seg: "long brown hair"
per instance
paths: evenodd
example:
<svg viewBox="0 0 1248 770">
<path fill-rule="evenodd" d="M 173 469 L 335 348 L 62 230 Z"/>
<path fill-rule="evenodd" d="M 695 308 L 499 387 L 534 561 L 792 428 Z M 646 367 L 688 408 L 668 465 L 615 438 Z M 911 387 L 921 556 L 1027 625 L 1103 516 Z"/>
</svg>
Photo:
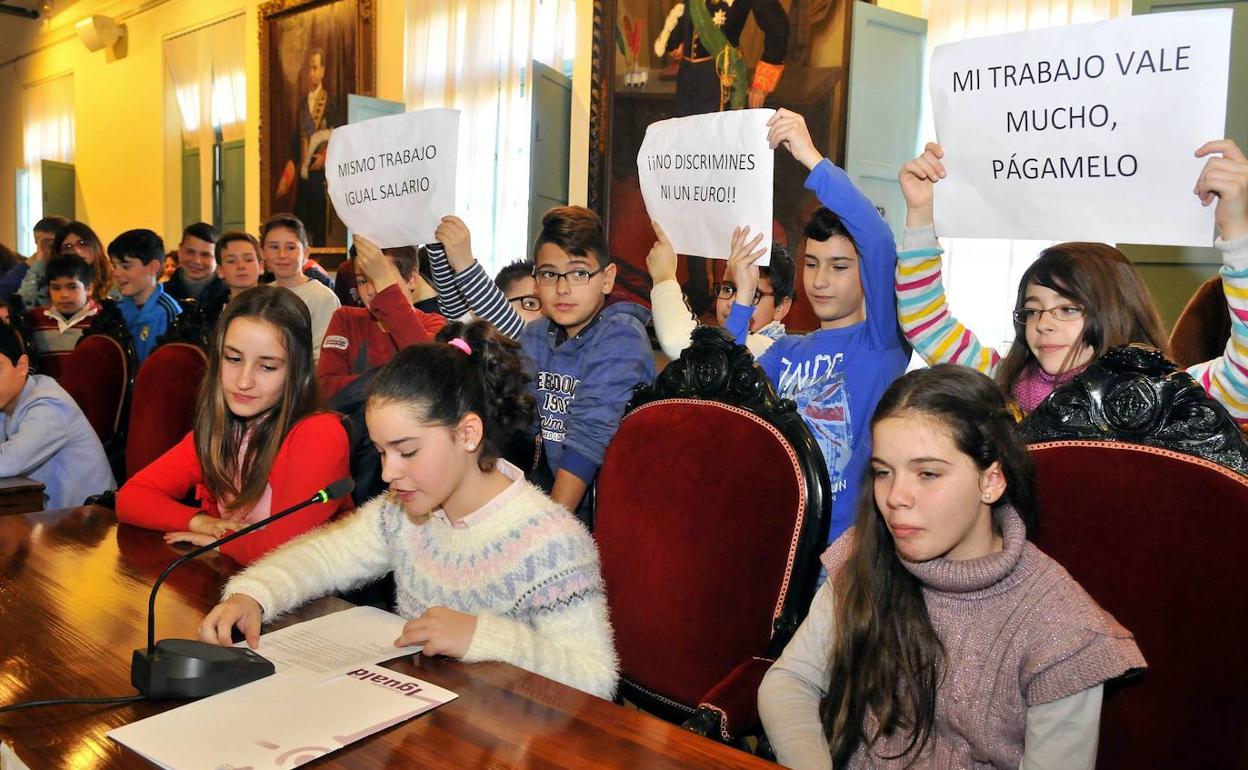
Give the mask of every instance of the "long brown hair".
<svg viewBox="0 0 1248 770">
<path fill-rule="evenodd" d="M 1083 342 L 1093 350 L 1093 359 L 1099 358 L 1111 347 L 1132 343 L 1146 343 L 1165 352 L 1167 345 L 1167 336 L 1159 314 L 1148 290 L 1138 272 L 1122 252 L 1104 243 L 1088 242 L 1067 242 L 1045 249 L 1022 277 L 1018 287 L 1015 308 L 1020 310 L 1024 305 L 1028 286 L 1032 283 L 1049 288 L 1082 307 L 1084 311 Z M 1016 339 L 996 374 L 996 381 L 1011 395 L 1018 378 L 1030 367 L 1038 363 L 1025 338 L 1025 324 L 1014 323 Z M 1079 351 L 1071 349 L 1063 368 L 1068 369 Z"/>
<path fill-rule="evenodd" d="M 932 735 L 943 662 L 943 646 L 931 623 L 919 580 L 903 566 L 874 496 L 873 483 L 865 483 L 858 503 L 852 552 L 839 572 L 828 577 L 834 584 L 835 635 L 830 656 L 831 683 L 823 721 L 835 767 L 843 766 L 857 749 L 897 730 L 909 730 L 909 741 L 904 751 L 892 759 L 908 756 L 913 764 Z M 908 373 L 889 386 L 872 416 L 872 429 L 883 419 L 908 414 L 923 415 L 946 428 L 959 451 L 969 456 L 981 471 L 998 461 L 1007 486 L 1001 502 L 1011 504 L 1031 531 L 1037 521 L 1033 465 L 1000 389 L 990 378 L 968 367 L 944 364 Z M 868 712 L 876 721 L 874 730 L 868 731 Z"/>
<path fill-rule="evenodd" d="M 93 254 L 91 263 L 94 277 L 90 289 L 91 296 L 98 301 L 107 298 L 112 285 L 112 264 L 99 237 L 85 222 L 73 221 L 66 224 L 57 231 L 52 248 L 54 254 L 60 254 L 64 241 L 71 235 L 75 235 L 87 243 Z"/>
<path fill-rule="evenodd" d="M 271 286 L 259 286 L 243 292 L 226 305 L 214 329 L 209 352 L 207 372 L 201 387 L 194 426 L 194 441 L 205 486 L 218 501 L 229 499 L 229 510 L 250 510 L 263 496 L 275 457 L 291 428 L 303 418 L 319 410 L 319 393 L 312 360 L 311 320 L 307 305 L 288 289 Z M 230 324 L 238 318 L 250 318 L 271 324 L 280 334 L 287 357 L 285 386 L 280 400 L 272 409 L 248 419 L 239 418 L 228 407 L 221 384 L 221 373 L 224 339 Z M 246 436 L 246 453 L 240 459 L 240 449 Z"/>
</svg>

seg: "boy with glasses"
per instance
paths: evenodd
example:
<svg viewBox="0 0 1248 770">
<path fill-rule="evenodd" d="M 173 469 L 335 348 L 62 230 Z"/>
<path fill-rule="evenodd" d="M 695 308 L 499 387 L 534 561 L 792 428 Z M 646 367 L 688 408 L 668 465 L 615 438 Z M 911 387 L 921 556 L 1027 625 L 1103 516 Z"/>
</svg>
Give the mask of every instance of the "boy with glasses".
<svg viewBox="0 0 1248 770">
<path fill-rule="evenodd" d="M 591 511 L 586 495 L 636 385 L 653 381 L 656 371 L 646 329 L 651 314 L 644 307 L 628 301 L 606 302 L 614 287 L 616 268 L 611 262 L 601 221 L 594 212 L 576 205 L 548 210 L 534 246 L 533 278 L 545 318 L 526 324 L 473 258 L 468 228 L 456 217 L 444 217 L 429 251 L 444 316 L 461 318 L 469 309 L 495 324 L 504 334 L 519 339 L 536 372 L 531 387 L 537 402 L 539 424 L 537 430 L 543 457 L 532 480 L 588 524 Z"/>
<path fill-rule="evenodd" d="M 657 222 L 651 222 L 658 239 L 647 256 L 647 266 L 652 279 L 651 301 L 656 335 L 662 350 L 670 359 L 676 359 L 690 343 L 692 333 L 698 324 L 684 301 L 677 278 L 677 256 L 668 239 Z M 761 356 L 773 343 L 788 333 L 782 321 L 791 309 L 795 288 L 794 263 L 790 251 L 781 244 L 773 244 L 769 266 L 759 268 L 758 285 L 753 294 L 751 305 L 753 309 L 745 343 L 755 357 Z M 712 287 L 718 325 L 724 328 L 737 295 L 737 286 L 725 270 L 725 276 Z"/>
<path fill-rule="evenodd" d="M 526 260 L 518 260 L 503 267 L 495 277 L 494 283 L 504 295 L 507 301 L 526 324 L 530 323 L 542 317 L 542 302 L 537 293 L 533 262 Z"/>
</svg>

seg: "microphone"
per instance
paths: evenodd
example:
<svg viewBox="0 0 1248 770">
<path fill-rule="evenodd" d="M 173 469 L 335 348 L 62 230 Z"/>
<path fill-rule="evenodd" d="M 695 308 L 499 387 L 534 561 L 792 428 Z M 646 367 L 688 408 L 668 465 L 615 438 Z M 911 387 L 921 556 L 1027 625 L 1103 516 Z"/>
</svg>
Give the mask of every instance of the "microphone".
<svg viewBox="0 0 1248 770">
<path fill-rule="evenodd" d="M 354 481 L 349 477 L 334 482 L 307 499 L 289 508 L 178 557 L 161 574 L 155 582 L 149 597 L 147 635 L 147 647 L 135 650 L 132 659 L 131 684 L 150 700 L 199 698 L 218 693 L 275 674 L 274 664 L 248 648 L 225 647 L 197 640 L 171 639 L 155 642 L 155 603 L 158 590 L 170 573 L 182 563 L 314 504 L 324 503 L 347 496 L 354 488 Z"/>
</svg>

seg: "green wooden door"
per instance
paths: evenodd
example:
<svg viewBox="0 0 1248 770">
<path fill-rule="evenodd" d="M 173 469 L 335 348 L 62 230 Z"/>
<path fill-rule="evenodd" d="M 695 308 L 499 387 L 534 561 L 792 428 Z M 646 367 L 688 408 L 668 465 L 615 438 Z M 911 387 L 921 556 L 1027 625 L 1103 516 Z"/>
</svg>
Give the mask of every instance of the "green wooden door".
<svg viewBox="0 0 1248 770">
<path fill-rule="evenodd" d="M 182 227 L 186 227 L 202 220 L 201 199 L 201 188 L 200 153 L 198 147 L 184 146 L 182 154 L 181 179 Z"/>
<path fill-rule="evenodd" d="M 43 160 L 41 164 L 42 186 L 42 217 L 58 215 L 71 220 L 75 220 L 75 165 L 55 161 Z"/>
<path fill-rule="evenodd" d="M 245 229 L 245 207 L 244 140 L 221 143 L 219 153 L 219 198 L 220 206 L 214 218 L 218 227 L 223 231 Z"/>
<path fill-rule="evenodd" d="M 568 204 L 568 181 L 569 163 L 571 99 L 572 87 L 570 78 L 538 61 L 533 61 L 533 93 L 531 123 L 529 220 L 527 243 L 531 244 L 540 230 L 543 214 L 551 208 Z"/>
<path fill-rule="evenodd" d="M 845 171 L 857 186 L 881 209 L 899 243 L 904 229 L 905 204 L 897 178 L 901 166 L 916 156 L 922 97 L 927 24 L 926 20 L 887 10 L 862 2 L 854 2 L 849 77 L 849 100 Z"/>
<path fill-rule="evenodd" d="M 1129 256 L 1145 280 L 1167 327 L 1171 328 L 1188 300 L 1201 283 L 1216 274 L 1221 265 L 1221 253 L 1211 248 L 1119 244 L 1120 249 Z M 1133 0 L 1133 15 L 1219 8 L 1234 8 L 1228 93 L 1226 137 L 1235 140 L 1241 148 L 1248 150 L 1248 0 Z"/>
</svg>

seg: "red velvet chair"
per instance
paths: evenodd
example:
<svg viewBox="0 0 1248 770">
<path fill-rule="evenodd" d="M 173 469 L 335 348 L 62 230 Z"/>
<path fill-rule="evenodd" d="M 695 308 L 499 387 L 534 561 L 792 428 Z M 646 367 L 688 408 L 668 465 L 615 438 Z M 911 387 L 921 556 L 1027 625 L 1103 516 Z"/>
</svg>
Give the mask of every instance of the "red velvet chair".
<svg viewBox="0 0 1248 770">
<path fill-rule="evenodd" d="M 1044 402 L 1020 425 L 1037 465 L 1037 491 L 1041 512 L 1036 544 L 1063 565 L 1104 608 L 1133 632 L 1149 666 L 1141 675 L 1107 684 L 1097 767 L 1106 770 L 1146 767 L 1248 769 L 1243 735 L 1248 734 L 1248 663 L 1242 654 L 1244 621 L 1248 616 L 1248 541 L 1242 536 L 1248 516 L 1248 443 L 1225 409 L 1157 350 L 1140 346 L 1113 348 Z"/>
<path fill-rule="evenodd" d="M 179 442 L 193 427 L 197 395 L 207 369 L 207 356 L 201 348 L 190 343 L 174 342 L 161 345 L 152 352 L 140 368 L 135 379 L 127 433 L 126 460 L 126 476 L 132 476 Z"/>
<path fill-rule="evenodd" d="M 74 399 L 107 449 L 118 435 L 130 379 L 130 359 L 122 344 L 108 334 L 97 334 L 83 337 L 65 360 L 59 383 Z"/>
<path fill-rule="evenodd" d="M 1244 736 L 1248 734 L 1248 660 L 1242 651 L 1248 626 L 1248 478 L 1214 462 L 1157 447 L 1110 442 L 1064 441 L 1033 445 L 1041 513 L 1036 544 L 1065 567 L 1096 600 L 1134 634 L 1149 666 L 1140 676 L 1109 684 L 1103 709 L 1098 764 L 1100 770 L 1151 768 L 1248 768 Z"/>
<path fill-rule="evenodd" d="M 640 387 L 607 452 L 598 477 L 594 525 L 622 670 L 621 695 L 651 712 L 726 741 L 761 732 L 756 707 L 758 684 L 803 618 L 813 595 L 829 525 L 829 483 L 821 454 L 790 401 L 780 401 L 746 349 L 730 342 L 719 329 L 702 327 L 695 332 L 693 344 L 661 374 L 653 387 Z"/>
</svg>

